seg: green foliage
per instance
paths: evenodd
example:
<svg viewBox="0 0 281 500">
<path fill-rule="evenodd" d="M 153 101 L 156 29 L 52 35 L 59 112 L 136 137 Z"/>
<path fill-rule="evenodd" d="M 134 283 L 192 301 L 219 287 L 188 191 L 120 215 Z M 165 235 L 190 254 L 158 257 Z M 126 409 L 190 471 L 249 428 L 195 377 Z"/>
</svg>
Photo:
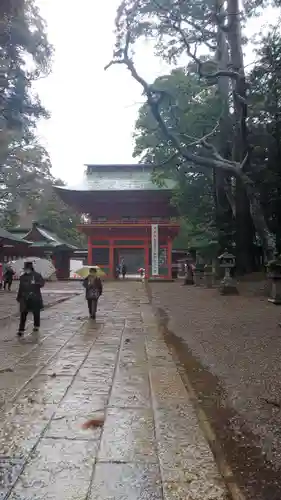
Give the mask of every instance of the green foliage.
<svg viewBox="0 0 281 500">
<path fill-rule="evenodd" d="M 76 226 L 81 223 L 81 216 L 78 215 L 62 202 L 52 187 L 48 192 L 48 196 L 43 196 L 36 212 L 38 223 L 44 225 L 47 227 L 65 241 L 79 247 L 86 247 L 86 237 L 77 231 Z M 63 185 L 62 181 L 58 180 L 53 184 L 59 185 Z"/>
<path fill-rule="evenodd" d="M 43 179 L 51 179 L 50 168 L 50 161 L 47 153 L 35 137 L 35 129 L 38 118 L 48 118 L 48 113 L 42 105 L 32 86 L 34 80 L 47 74 L 50 68 L 52 49 L 47 40 L 45 24 L 40 15 L 34 0 L 5 0 L 0 7 L 0 64 L 1 68 L 0 83 L 0 204 L 3 211 L 17 211 L 18 200 L 27 197 L 36 197 Z"/>
<path fill-rule="evenodd" d="M 193 249 L 200 250 L 201 254 L 203 253 L 206 255 L 214 254 L 218 249 L 218 243 L 217 238 L 216 231 L 215 227 L 211 225 L 201 224 L 196 220 L 192 222 L 187 218 L 182 218 L 181 223 L 181 228 L 179 234 L 175 239 L 173 245 L 173 249 L 182 249 L 186 250 Z"/>
<path fill-rule="evenodd" d="M 280 252 L 281 248 L 281 128 L 281 83 L 280 79 L 281 65 L 281 36 L 277 30 L 273 30 L 269 35 L 262 39 L 261 44 L 257 52 L 258 61 L 252 71 L 250 77 L 251 88 L 250 107 L 250 126 L 253 162 L 255 163 L 255 170 L 252 176 L 256 183 L 258 184 L 261 195 L 261 200 L 270 228 L 277 238 L 277 245 Z"/>
<path fill-rule="evenodd" d="M 0 89 L 0 113 L 1 119 L 0 136 L 2 145 L 6 141 L 8 145 L 19 140 L 19 136 L 29 142 L 38 118 L 47 116 L 47 112 L 41 104 L 37 95 L 33 93 L 31 87 L 33 80 L 48 74 L 51 57 L 52 49 L 47 40 L 44 22 L 40 16 L 34 0 L 14 0 L 10 2 L 4 1 L 0 9 L 0 62 L 1 66 Z M 2 163 L 5 156 L 2 151 Z"/>
<path fill-rule="evenodd" d="M 51 165 L 48 154 L 36 138 L 36 125 L 39 118 L 48 118 L 48 113 L 41 103 L 32 86 L 33 82 L 37 79 L 46 76 L 50 69 L 52 49 L 47 39 L 45 24 L 39 13 L 35 0 L 5 0 L 0 2 L 0 64 L 1 68 L 0 81 L 0 197 L 1 223 L 5 225 L 14 225 L 23 207 L 32 206 L 42 198 L 45 185 L 52 182 Z"/>
<path fill-rule="evenodd" d="M 33 141 L 33 143 L 23 148 L 20 145 L 10 152 L 9 159 L 4 168 L 0 169 L 0 202 L 3 210 L 16 209 L 20 201 L 28 198 L 30 202 L 34 199 L 39 199 L 42 193 L 44 182 L 53 180 L 50 172 L 51 166 L 50 159 L 46 150 L 42 147 L 37 142 Z"/>
<path fill-rule="evenodd" d="M 54 191 L 53 184 L 61 184 L 61 181 L 56 181 L 51 174 L 51 162 L 48 154 L 36 138 L 36 125 L 39 118 L 48 118 L 48 113 L 41 103 L 32 86 L 34 81 L 45 76 L 49 73 L 52 60 L 52 48 L 47 39 L 45 22 L 41 17 L 35 0 L 1 0 L 0 5 L 0 64 L 1 68 L 0 81 L 0 196 L 1 224 L 5 226 L 14 226 L 18 224 L 24 212 L 32 213 L 37 221 L 45 225 L 63 239 L 78 246 L 84 246 L 85 242 L 83 237 L 77 232 L 76 226 L 80 221 L 80 217 L 63 204 Z"/>
<path fill-rule="evenodd" d="M 170 62 L 176 62 L 183 53 L 186 53 L 187 45 L 183 39 L 179 36 L 179 28 L 184 30 L 185 38 L 188 42 L 191 51 L 200 44 L 208 46 L 209 51 L 216 37 L 216 30 L 213 22 L 214 2 L 210 0 L 203 1 L 197 0 L 190 2 L 176 2 L 172 0 L 122 0 L 117 13 L 116 24 L 116 55 L 126 46 L 128 27 L 130 32 L 130 41 L 133 43 L 140 38 L 145 37 L 152 38 L 155 42 L 156 52 Z"/>
</svg>

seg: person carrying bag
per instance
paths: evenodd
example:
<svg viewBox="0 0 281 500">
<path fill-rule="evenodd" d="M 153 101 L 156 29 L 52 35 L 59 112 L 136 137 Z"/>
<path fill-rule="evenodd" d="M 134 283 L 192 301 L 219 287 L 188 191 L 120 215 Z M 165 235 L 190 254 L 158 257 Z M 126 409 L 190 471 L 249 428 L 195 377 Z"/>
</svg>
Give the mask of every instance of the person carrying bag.
<svg viewBox="0 0 281 500">
<path fill-rule="evenodd" d="M 101 280 L 97 275 L 97 271 L 95 268 L 91 268 L 88 277 L 84 279 L 83 285 L 86 290 L 86 298 L 88 305 L 89 314 L 92 319 L 95 319 L 97 310 L 98 301 L 103 292 L 103 288 Z"/>
</svg>

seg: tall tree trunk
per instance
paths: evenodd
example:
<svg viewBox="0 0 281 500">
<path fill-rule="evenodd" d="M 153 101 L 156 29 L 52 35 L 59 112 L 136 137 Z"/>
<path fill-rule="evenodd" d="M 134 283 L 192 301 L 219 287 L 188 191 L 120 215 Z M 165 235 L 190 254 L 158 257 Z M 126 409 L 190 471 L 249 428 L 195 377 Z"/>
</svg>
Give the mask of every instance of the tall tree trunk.
<svg viewBox="0 0 281 500">
<path fill-rule="evenodd" d="M 231 177 L 222 171 L 214 169 L 214 184 L 216 212 L 216 222 L 218 230 L 219 250 L 221 253 L 232 245 L 234 214 L 226 192 L 227 190 L 231 190 Z M 223 109 L 220 120 L 220 126 L 218 140 L 218 149 L 221 155 L 227 159 L 231 159 L 230 137 L 231 139 L 231 120 L 229 110 L 229 98 L 230 84 L 229 77 L 220 77 L 218 80 L 218 90 Z M 227 40 L 225 32 L 218 26 L 217 33 L 217 50 L 216 55 L 218 70 L 228 71 L 229 55 Z M 216 1 L 216 10 L 221 13 L 224 8 L 222 0 Z"/>
<path fill-rule="evenodd" d="M 241 171 L 238 174 L 238 178 L 245 190 L 249 201 L 251 214 L 252 219 L 257 233 L 260 238 L 263 250 L 265 262 L 267 262 L 275 257 L 276 251 L 276 243 L 275 238 L 270 231 L 263 212 L 259 199 L 259 194 L 256 189 L 253 183 L 247 175 Z"/>
<path fill-rule="evenodd" d="M 230 60 L 232 69 L 241 75 L 237 80 L 232 80 L 233 84 L 233 100 L 235 125 L 233 147 L 233 159 L 238 162 L 242 163 L 243 159 L 249 154 L 247 125 L 246 121 L 247 117 L 247 103 L 246 84 L 242 46 L 240 17 L 239 0 L 228 0 L 227 5 L 228 27 L 227 33 L 230 52 Z M 250 209 L 250 205 L 246 190 L 241 179 L 237 178 L 235 192 L 236 202 L 236 249 L 237 269 L 241 273 L 251 272 L 254 268 L 254 262 L 255 248 L 254 244 L 255 236 L 255 231 Z M 248 156 L 247 164 L 244 167 L 247 173 L 250 160 Z"/>
</svg>

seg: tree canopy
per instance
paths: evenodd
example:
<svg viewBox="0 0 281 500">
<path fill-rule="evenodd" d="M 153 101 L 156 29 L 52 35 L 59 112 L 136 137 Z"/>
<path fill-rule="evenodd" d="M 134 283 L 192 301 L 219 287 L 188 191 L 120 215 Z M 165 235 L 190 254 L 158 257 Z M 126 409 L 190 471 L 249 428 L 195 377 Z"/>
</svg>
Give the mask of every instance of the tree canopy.
<svg viewBox="0 0 281 500">
<path fill-rule="evenodd" d="M 17 225 L 25 213 L 31 212 L 38 221 L 46 224 L 63 238 L 79 245 L 83 241 L 75 226 L 80 220 L 79 216 L 71 212 L 58 198 L 53 189 L 53 185 L 62 181 L 55 180 L 51 172 L 51 162 L 48 153 L 37 138 L 36 127 L 39 119 L 49 117 L 49 113 L 41 102 L 39 97 L 34 90 L 34 83 L 37 79 L 46 77 L 51 69 L 53 49 L 48 40 L 46 25 L 39 12 L 35 0 L 1 0 L 0 5 L 0 64 L 1 68 L 0 77 L 0 206 L 1 224 L 7 227 Z"/>
<path fill-rule="evenodd" d="M 261 11 L 269 2 L 250 1 L 245 3 L 244 11 L 240 13 L 238 0 L 197 2 L 186 2 L 166 0 L 123 0 L 120 4 L 116 18 L 116 43 L 112 60 L 107 67 L 122 63 L 141 86 L 147 101 L 141 108 L 136 125 L 136 142 L 135 153 L 146 160 L 162 165 L 163 175 L 176 177 L 181 187 L 176 199 L 183 215 L 188 216 L 193 227 L 207 227 L 209 222 L 201 213 L 207 213 L 212 220 L 211 227 L 215 227 L 220 247 L 227 246 L 235 251 L 240 271 L 247 272 L 254 264 L 255 248 L 260 244 L 265 259 L 270 259 L 274 254 L 278 245 L 276 217 L 269 199 L 273 201 L 273 167 L 269 167 L 269 159 L 276 166 L 277 128 L 277 96 L 272 106 L 271 96 L 266 103 L 262 97 L 265 93 L 263 81 L 267 80 L 269 94 L 274 92 L 271 74 L 275 74 L 275 95 L 278 76 L 278 50 L 279 42 L 276 30 L 272 30 L 270 37 L 274 36 L 276 43 L 268 51 L 271 40 L 262 39 L 257 54 L 257 61 L 250 73 L 245 70 L 243 55 L 243 45 L 248 42 L 243 35 L 243 27 L 249 17 Z M 168 74 L 151 83 L 144 80 L 134 63 L 135 43 L 144 37 L 154 37 L 156 53 L 177 67 Z M 276 141 L 272 148 L 273 134 L 269 132 L 274 120 Z M 197 199 L 198 212 L 195 216 L 191 200 Z M 185 67 L 178 68 L 183 55 L 187 63 Z M 203 199 L 206 211 L 198 208 Z M 205 196 L 206 188 L 214 196 Z M 275 192 L 275 211 L 278 196 Z M 262 136 L 263 144 L 257 139 Z"/>
<path fill-rule="evenodd" d="M 0 61 L 1 67 L 0 88 L 0 198 L 2 207 L 16 197 L 21 189 L 24 195 L 30 192 L 32 181 L 37 189 L 37 176 L 44 176 L 50 179 L 50 162 L 47 154 L 36 138 L 36 124 L 39 118 L 48 118 L 48 113 L 41 103 L 32 86 L 35 79 L 45 76 L 50 68 L 52 48 L 47 39 L 45 24 L 33 0 L 5 0 L 0 7 Z"/>
</svg>

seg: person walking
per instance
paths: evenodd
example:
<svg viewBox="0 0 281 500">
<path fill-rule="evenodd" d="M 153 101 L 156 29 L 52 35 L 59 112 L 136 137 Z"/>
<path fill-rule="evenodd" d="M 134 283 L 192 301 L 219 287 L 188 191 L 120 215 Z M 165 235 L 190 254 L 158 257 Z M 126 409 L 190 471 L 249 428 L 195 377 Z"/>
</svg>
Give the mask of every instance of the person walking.
<svg viewBox="0 0 281 500">
<path fill-rule="evenodd" d="M 4 277 L 4 289 L 5 291 L 7 287 L 9 292 L 10 290 L 11 292 L 11 287 L 13 282 L 13 278 L 15 273 L 11 266 L 9 265 L 7 265 L 6 270 L 5 268 L 3 279 Z"/>
<path fill-rule="evenodd" d="M 43 302 L 41 290 L 45 283 L 41 274 L 35 271 L 32 262 L 25 262 L 24 267 L 24 272 L 20 278 L 20 282 L 17 297 L 20 307 L 20 321 L 18 335 L 20 337 L 24 334 L 27 316 L 29 312 L 33 313 L 34 326 L 33 331 L 36 332 L 40 329 L 40 313 L 43 308 Z"/>
<path fill-rule="evenodd" d="M 0 261 L 0 289 L 2 289 L 3 283 L 3 265 Z"/>
<path fill-rule="evenodd" d="M 141 281 L 144 281 L 145 277 L 145 268 L 141 267 L 136 271 L 140 274 L 140 277 Z"/>
<path fill-rule="evenodd" d="M 120 265 L 118 264 L 116 265 L 115 274 L 115 279 L 119 279 L 120 275 Z"/>
<path fill-rule="evenodd" d="M 125 279 L 127 272 L 127 267 L 125 263 L 123 261 L 121 272 L 122 272 L 122 276 L 124 280 Z"/>
<path fill-rule="evenodd" d="M 103 292 L 103 288 L 101 280 L 97 275 L 97 271 L 96 268 L 92 268 L 89 270 L 89 274 L 84 280 L 83 285 L 86 291 L 86 298 L 88 305 L 89 314 L 92 319 L 96 319 L 96 316 L 98 301 Z"/>
</svg>

